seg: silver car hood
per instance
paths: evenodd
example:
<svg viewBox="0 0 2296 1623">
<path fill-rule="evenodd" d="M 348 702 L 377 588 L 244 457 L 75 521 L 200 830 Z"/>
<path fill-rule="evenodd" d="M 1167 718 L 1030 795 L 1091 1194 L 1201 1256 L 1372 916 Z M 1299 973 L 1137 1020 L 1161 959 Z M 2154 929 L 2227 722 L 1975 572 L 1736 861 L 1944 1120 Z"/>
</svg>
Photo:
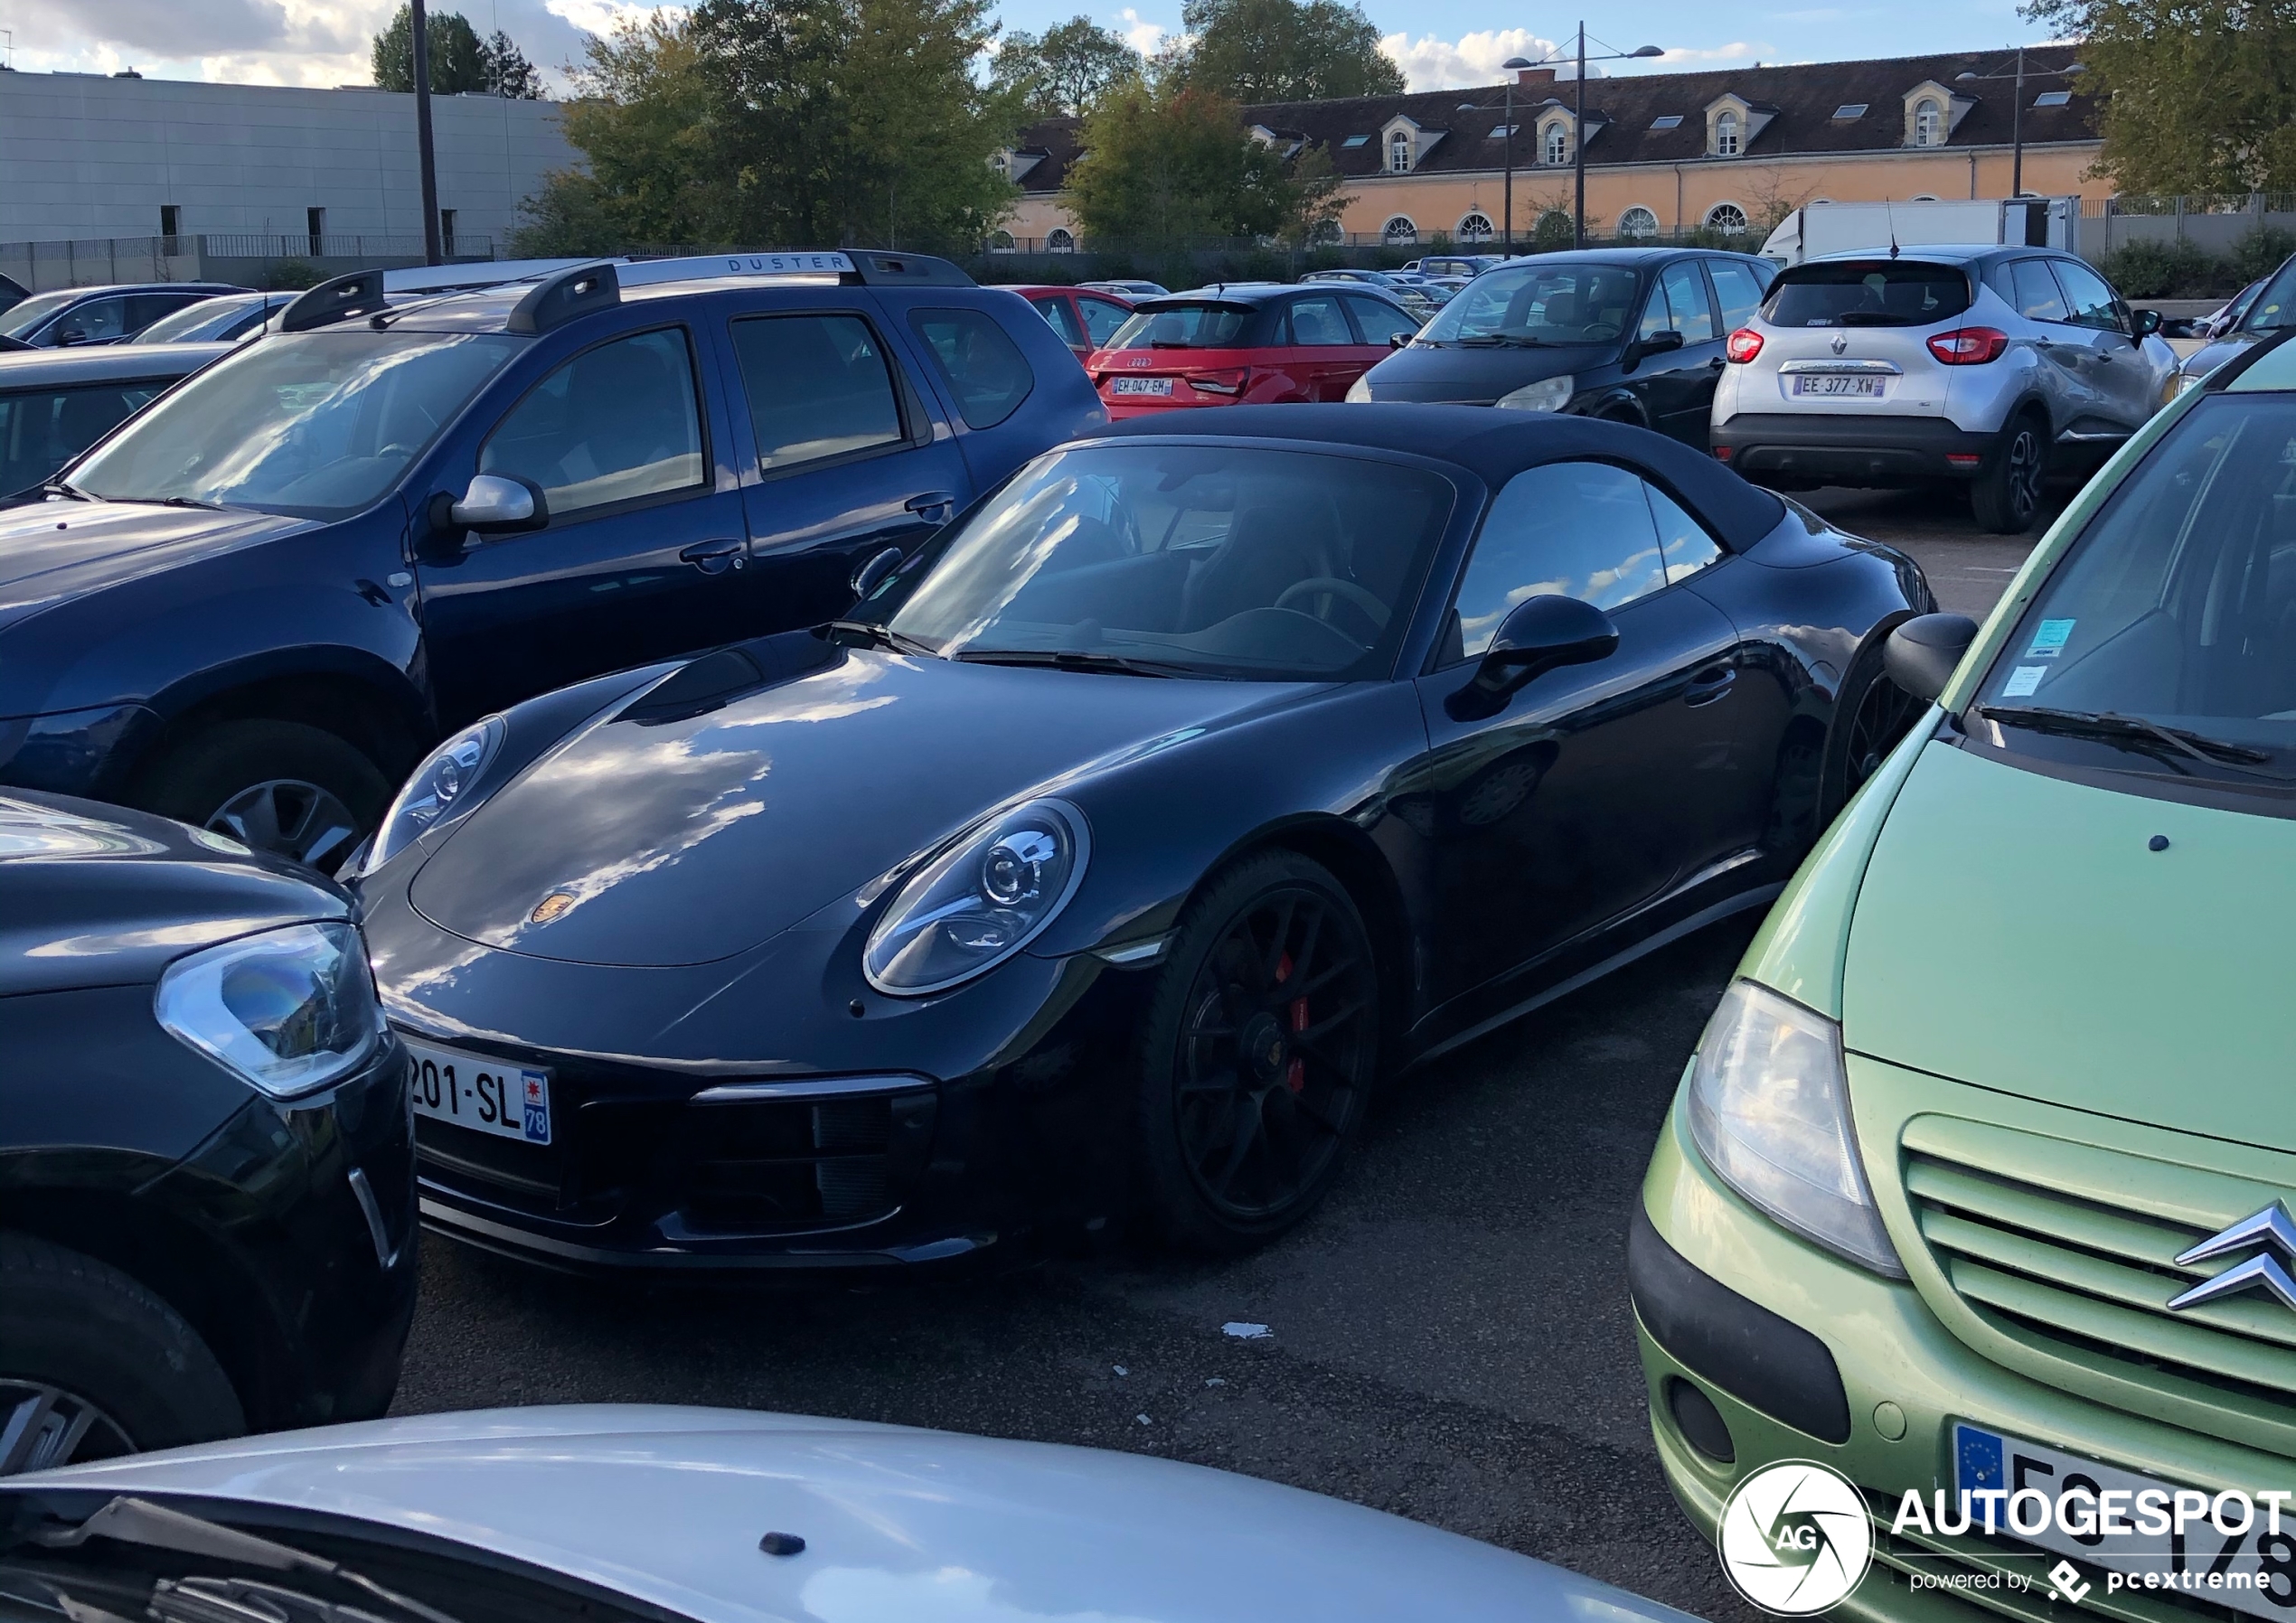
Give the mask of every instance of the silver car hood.
<svg viewBox="0 0 2296 1623">
<path fill-rule="evenodd" d="M 1341 1501 L 1228 1473 L 1144 1457 L 848 1421 L 701 1408 L 596 1406 L 513 1409 L 402 1419 L 239 1440 L 20 1478 L 11 1484 L 209 1496 L 358 1517 L 481 1546 L 714 1623 L 1386 1623 L 1422 1616 L 1456 1623 L 1689 1623 L 1686 1615 L 1524 1556 Z M 800 1534 L 807 1547 L 796 1556 L 769 1557 L 757 1545 L 767 1530 Z"/>
</svg>

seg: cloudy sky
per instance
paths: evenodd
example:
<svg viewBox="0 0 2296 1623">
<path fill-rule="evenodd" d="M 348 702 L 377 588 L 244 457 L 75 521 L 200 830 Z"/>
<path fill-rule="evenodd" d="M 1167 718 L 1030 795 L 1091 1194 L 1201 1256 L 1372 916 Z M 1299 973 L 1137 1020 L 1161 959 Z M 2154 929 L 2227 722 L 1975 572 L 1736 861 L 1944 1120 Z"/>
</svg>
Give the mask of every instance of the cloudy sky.
<svg viewBox="0 0 2296 1623">
<path fill-rule="evenodd" d="M 236 81 L 328 85 L 367 81 L 370 42 L 400 0 L 0 0 L 0 49 L 13 31 L 13 63 L 20 70 L 140 70 L 147 75 Z M 1920 6 L 1862 0 L 1774 9 L 1763 0 L 1721 8 L 1695 0 L 1640 0 L 1619 12 L 1599 7 L 1588 32 L 1622 51 L 1657 43 L 1667 56 L 1633 68 L 1654 70 L 1878 56 L 2006 44 L 2044 37 L 2018 21 L 2014 0 L 1932 0 Z M 1578 20 L 1496 0 L 1363 0 L 1366 10 L 1416 89 L 1496 82 L 1500 62 L 1518 53 L 1536 60 L 1572 33 Z M 617 17 L 654 9 L 640 0 L 430 0 L 435 12 L 459 10 L 484 33 L 500 26 L 551 74 L 579 58 L 583 33 L 610 27 Z M 1180 23 L 1181 0 L 1142 0 L 1113 7 L 1096 0 L 999 0 L 1007 26 L 1036 30 L 1083 10 L 1148 50 Z"/>
</svg>

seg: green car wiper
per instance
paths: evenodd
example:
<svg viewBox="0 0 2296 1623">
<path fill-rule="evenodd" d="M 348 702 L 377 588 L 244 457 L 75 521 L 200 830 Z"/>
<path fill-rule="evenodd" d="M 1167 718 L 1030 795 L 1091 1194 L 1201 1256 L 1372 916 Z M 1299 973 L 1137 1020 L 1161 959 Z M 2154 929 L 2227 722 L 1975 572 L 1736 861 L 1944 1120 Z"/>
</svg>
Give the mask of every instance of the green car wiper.
<svg viewBox="0 0 2296 1623">
<path fill-rule="evenodd" d="M 1091 651 L 988 650 L 962 652 L 954 657 L 960 661 L 1017 666 L 1040 666 L 1083 671 L 1096 671 L 1160 678 L 1191 676 L 1200 674 L 1184 666 Z"/>
<path fill-rule="evenodd" d="M 2271 752 L 2120 713 L 2070 710 L 2046 707 L 1982 704 L 1975 707 L 1978 713 L 1999 724 L 2056 735 L 2152 746 L 2156 752 L 2165 750 L 2211 765 L 2252 770 L 2274 758 Z M 2262 773 L 2258 775 L 2285 779 L 2282 773 Z"/>
</svg>

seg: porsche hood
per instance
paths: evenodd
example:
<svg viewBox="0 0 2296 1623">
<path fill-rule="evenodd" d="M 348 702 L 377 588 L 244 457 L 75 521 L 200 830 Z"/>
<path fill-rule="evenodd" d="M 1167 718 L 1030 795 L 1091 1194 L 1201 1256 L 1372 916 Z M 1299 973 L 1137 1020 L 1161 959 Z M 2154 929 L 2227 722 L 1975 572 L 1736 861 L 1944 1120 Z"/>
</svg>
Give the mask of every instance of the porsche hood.
<svg viewBox="0 0 2296 1623">
<path fill-rule="evenodd" d="M 1212 727 L 1294 690 L 1272 684 L 1150 678 L 971 664 L 855 650 L 813 671 L 695 714 L 640 700 L 569 738 L 466 818 L 414 877 L 408 899 L 430 922 L 462 937 L 505 951 L 581 963 L 660 966 L 714 962 L 754 946 L 944 840 L 989 811 L 1035 793 L 1056 793 L 1098 765 L 1167 741 L 1182 729 Z"/>
</svg>

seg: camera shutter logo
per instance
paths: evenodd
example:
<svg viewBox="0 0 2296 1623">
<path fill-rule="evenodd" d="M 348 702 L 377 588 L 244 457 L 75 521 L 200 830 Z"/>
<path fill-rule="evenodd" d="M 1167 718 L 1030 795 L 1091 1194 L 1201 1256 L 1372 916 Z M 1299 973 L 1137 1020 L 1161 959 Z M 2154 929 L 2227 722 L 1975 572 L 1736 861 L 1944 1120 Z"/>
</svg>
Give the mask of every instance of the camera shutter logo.
<svg viewBox="0 0 2296 1623">
<path fill-rule="evenodd" d="M 1872 1554 L 1872 1529 L 1863 1496 L 1849 1480 L 1827 1467 L 1811 1461 L 1788 1460 L 1757 1469 L 1740 1483 L 1725 1504 L 1719 1531 L 1719 1552 L 1726 1574 L 1748 1602 L 1773 1614 L 1799 1617 L 1823 1611 L 1848 1598 L 1866 1574 Z"/>
</svg>

